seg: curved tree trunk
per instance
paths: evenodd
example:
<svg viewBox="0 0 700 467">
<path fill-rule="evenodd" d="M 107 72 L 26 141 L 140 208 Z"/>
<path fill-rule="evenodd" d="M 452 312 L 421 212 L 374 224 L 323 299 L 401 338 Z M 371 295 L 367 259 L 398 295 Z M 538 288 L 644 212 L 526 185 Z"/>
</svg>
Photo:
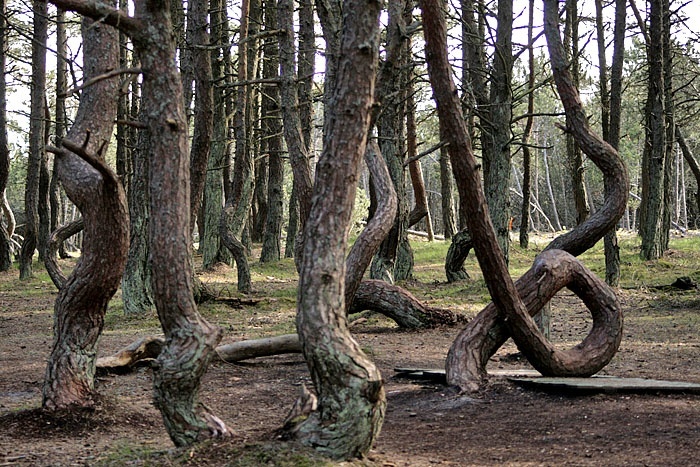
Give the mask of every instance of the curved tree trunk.
<svg viewBox="0 0 700 467">
<path fill-rule="evenodd" d="M 69 238 L 84 230 L 84 223 L 82 218 L 80 219 L 55 229 L 51 234 L 47 246 L 47 255 L 44 262 L 47 272 L 55 285 L 59 290 L 63 288 L 66 278 L 57 262 L 57 252 L 62 244 Z"/>
<path fill-rule="evenodd" d="M 615 320 L 611 321 L 610 339 L 593 339 L 586 342 L 603 357 L 586 359 L 577 351 L 560 352 L 544 339 L 529 316 L 519 293 L 509 276 L 488 216 L 483 193 L 479 188 L 478 166 L 471 150 L 471 142 L 459 109 L 447 55 L 446 30 L 445 22 L 439 3 L 434 0 L 424 0 L 422 5 L 429 73 L 438 107 L 442 135 L 450 135 L 449 149 L 456 177 L 460 182 L 460 193 L 465 199 L 470 231 L 477 246 L 476 253 L 494 303 L 503 315 L 509 331 L 519 347 L 537 369 L 546 374 L 570 375 L 575 374 L 590 374 L 600 368 L 614 353 L 620 329 L 615 327 Z M 569 130 L 573 132 L 582 148 L 602 169 L 606 177 L 616 177 L 622 182 L 616 196 L 598 212 L 597 223 L 590 222 L 596 215 L 558 241 L 574 251 L 584 247 L 590 239 L 582 239 L 577 243 L 571 243 L 572 239 L 577 239 L 582 230 L 599 232 L 596 242 L 617 221 L 624 211 L 627 197 L 627 175 L 624 165 L 614 150 L 591 132 L 577 92 L 567 71 L 558 28 L 558 10 L 556 0 L 545 0 L 545 25 L 553 71 L 561 99 L 572 124 Z M 477 363 L 470 368 L 469 359 L 480 352 L 483 342 L 462 341 L 463 331 L 453 345 L 447 363 L 448 381 L 470 390 L 470 383 L 479 385 L 480 376 L 472 371 L 482 363 Z M 470 324 L 470 328 L 480 327 L 483 322 L 484 311 Z M 612 316 L 619 318 L 619 307 L 605 305 L 613 310 Z M 548 282 L 554 282 L 561 274 L 548 274 Z M 454 358 L 458 352 L 461 358 Z"/>
<path fill-rule="evenodd" d="M 473 241 L 468 229 L 464 229 L 453 236 L 446 258 L 445 269 L 447 279 L 450 283 L 469 279 L 469 275 L 464 268 L 464 263 L 474 245 Z"/>
<path fill-rule="evenodd" d="M 343 34 L 337 66 L 337 83 L 328 99 L 324 150 L 318 165 L 311 211 L 306 225 L 304 249 L 299 288 L 297 326 L 304 353 L 319 399 L 318 411 L 314 412 L 295 429 L 303 443 L 313 446 L 331 457 L 344 459 L 362 456 L 369 451 L 379 432 L 384 416 L 386 402 L 380 373 L 349 333 L 344 303 L 345 251 L 354 195 L 359 178 L 359 166 L 366 147 L 378 53 L 378 27 L 379 3 L 361 0 L 346 0 L 343 6 Z"/>
<path fill-rule="evenodd" d="M 369 141 L 367 145 L 364 158 L 370 173 L 374 191 L 377 197 L 377 208 L 363 231 L 359 235 L 346 259 L 345 290 L 345 303 L 346 309 L 351 309 L 358 288 L 364 274 L 379 246 L 391 229 L 396 215 L 397 207 L 397 196 L 388 169 L 380 153 L 378 145 L 375 141 Z"/>
<path fill-rule="evenodd" d="M 94 379 L 97 341 L 102 330 L 107 304 L 118 288 L 126 260 L 129 238 L 129 226 L 125 195 L 121 183 L 104 161 L 104 151 L 111 137 L 117 107 L 118 79 L 101 80 L 81 92 L 81 103 L 75 121 L 61 147 L 53 149 L 57 171 L 67 195 L 82 213 L 85 226 L 81 256 L 75 268 L 63 285 L 55 302 L 54 341 L 47 367 L 43 393 L 43 408 L 52 410 L 93 404 Z M 102 74 L 117 67 L 118 49 L 117 31 L 109 26 L 84 19 L 82 25 L 84 44 L 84 79 Z"/>
<path fill-rule="evenodd" d="M 397 286 L 378 280 L 364 280 L 359 284 L 349 311 L 353 313 L 369 310 L 380 313 L 393 320 L 403 329 L 422 329 L 435 327 L 443 325 L 453 325 L 465 321 L 464 317 L 447 309 L 430 307 L 423 304 L 409 292 Z"/>
</svg>

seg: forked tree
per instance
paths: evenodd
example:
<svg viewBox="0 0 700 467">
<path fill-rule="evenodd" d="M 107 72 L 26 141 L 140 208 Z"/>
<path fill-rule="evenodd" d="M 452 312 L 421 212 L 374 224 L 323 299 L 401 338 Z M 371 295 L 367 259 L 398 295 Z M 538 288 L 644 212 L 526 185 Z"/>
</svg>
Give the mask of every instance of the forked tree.
<svg viewBox="0 0 700 467">
<path fill-rule="evenodd" d="M 130 36 L 141 61 L 143 76 L 143 123 L 150 138 L 150 183 L 149 188 L 151 216 L 149 239 L 153 272 L 153 292 L 156 306 L 167 343 L 157 359 L 154 375 L 154 391 L 155 405 L 161 412 L 170 437 L 178 447 L 209 437 L 225 436 L 230 432 L 226 425 L 197 400 L 200 382 L 221 336 L 221 329 L 211 325 L 199 315 L 194 301 L 191 264 L 189 254 L 191 239 L 189 203 L 190 198 L 188 145 L 186 118 L 183 106 L 182 85 L 175 61 L 175 47 L 168 4 L 160 0 L 137 0 L 133 17 L 105 3 L 81 0 L 54 0 L 57 6 L 101 21 L 99 29 L 105 25 L 117 27 Z M 112 222 L 101 222 L 104 228 L 113 228 Z M 116 91 L 111 93 L 116 106 Z"/>
<path fill-rule="evenodd" d="M 114 79 L 104 79 L 86 87 L 81 94 L 81 103 L 73 125 L 59 147 L 50 149 L 55 155 L 56 172 L 68 196 L 82 213 L 84 226 L 82 254 L 73 272 L 60 286 L 54 309 L 54 341 L 47 368 L 43 392 L 43 408 L 58 409 L 93 405 L 94 380 L 97 340 L 102 330 L 107 304 L 119 286 L 126 260 L 129 238 L 129 226 L 125 193 L 116 175 L 104 162 L 104 152 L 111 138 L 117 108 L 118 82 Z M 82 25 L 83 40 L 84 80 L 89 81 L 117 68 L 118 52 L 117 30 L 85 18 Z"/>
</svg>

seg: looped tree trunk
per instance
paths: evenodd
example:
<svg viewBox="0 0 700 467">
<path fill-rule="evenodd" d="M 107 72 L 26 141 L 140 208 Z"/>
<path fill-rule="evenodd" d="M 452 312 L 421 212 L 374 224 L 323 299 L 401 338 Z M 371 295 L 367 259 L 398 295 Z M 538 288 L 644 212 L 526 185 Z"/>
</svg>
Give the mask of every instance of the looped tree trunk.
<svg viewBox="0 0 700 467">
<path fill-rule="evenodd" d="M 543 374 L 562 376 L 588 376 L 594 374 L 604 367 L 615 354 L 622 336 L 622 314 L 620 305 L 612 289 L 574 257 L 560 250 L 548 250 L 537 257 L 533 266 L 514 284 L 530 316 L 535 316 L 560 289 L 567 287 L 582 299 L 591 312 L 593 319 L 593 326 L 585 340 L 574 348 L 563 352 L 555 350 L 541 335 L 533 321 L 527 332 L 537 336 L 544 350 L 524 350 L 520 345 L 527 346 L 526 339 L 514 336 L 519 347 L 527 354 L 537 354 L 537 358 L 529 361 Z M 494 303 L 490 303 L 457 337 L 448 354 L 446 366 L 448 383 L 458 386 L 463 390 L 475 391 L 486 376 L 485 367 L 489 359 L 511 336 L 512 326 L 507 326 Z"/>
<path fill-rule="evenodd" d="M 426 59 L 439 114 L 441 135 L 449 139 L 448 147 L 470 231 L 477 246 L 476 253 L 497 312 L 490 323 L 490 314 L 485 309 L 456 340 L 447 363 L 448 381 L 467 390 L 477 389 L 484 373 L 489 335 L 499 321 L 506 326 L 519 347 L 534 366 L 546 374 L 561 375 L 590 375 L 606 364 L 618 347 L 621 331 L 621 319 L 597 318 L 591 336 L 573 351 L 560 352 L 545 340 L 528 314 L 527 293 L 522 299 L 518 290 L 537 293 L 542 284 L 520 288 L 515 286 L 510 277 L 490 220 L 470 139 L 461 114 L 447 54 L 446 26 L 443 12 L 437 0 L 423 0 L 421 4 L 426 42 Z M 572 254 L 579 254 L 594 245 L 619 219 L 624 212 L 628 190 L 628 176 L 623 162 L 615 150 L 591 131 L 579 95 L 568 70 L 558 29 L 558 0 L 545 0 L 545 32 L 548 41 L 554 78 L 567 115 L 567 131 L 571 132 L 583 150 L 603 172 L 606 181 L 614 182 L 603 207 L 594 215 L 569 233 L 556 239 L 547 249 L 563 248 Z M 594 298 L 597 290 L 607 297 L 608 292 L 596 285 L 589 277 L 585 281 L 573 283 L 572 287 L 597 316 L 599 311 L 605 316 L 616 316 L 609 310 L 617 307 L 612 294 L 599 304 Z M 564 258 L 554 254 L 554 261 L 564 262 Z"/>
</svg>

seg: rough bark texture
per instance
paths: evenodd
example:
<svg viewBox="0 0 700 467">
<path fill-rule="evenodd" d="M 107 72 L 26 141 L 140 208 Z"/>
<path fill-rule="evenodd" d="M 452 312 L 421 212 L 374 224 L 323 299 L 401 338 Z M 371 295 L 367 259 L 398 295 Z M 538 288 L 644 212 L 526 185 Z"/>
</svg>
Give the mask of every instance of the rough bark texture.
<svg viewBox="0 0 700 467">
<path fill-rule="evenodd" d="M 373 279 L 381 279 L 390 283 L 408 279 L 412 276 L 413 262 L 413 255 L 408 239 L 407 232 L 409 225 L 409 211 L 406 170 L 404 164 L 405 157 L 404 142 L 404 99 L 403 90 L 406 84 L 406 72 L 407 56 L 404 11 L 406 5 L 403 0 L 388 4 L 389 21 L 386 32 L 386 56 L 382 64 L 377 81 L 374 112 L 372 124 L 376 123 L 378 136 L 378 146 L 386 162 L 396 193 L 398 203 L 394 225 L 382 243 L 371 264 L 370 275 Z"/>
<path fill-rule="evenodd" d="M 622 110 L 622 79 L 625 49 L 624 43 L 626 26 L 626 0 L 615 0 L 615 15 L 613 55 L 613 60 L 610 75 L 610 90 L 607 138 L 604 132 L 604 138 L 613 148 L 618 149 L 619 145 Z M 610 286 L 615 287 L 619 286 L 620 272 L 620 254 L 615 226 L 604 238 L 604 244 L 606 271 L 606 281 Z M 606 195 L 610 190 L 607 184 L 611 182 L 606 179 L 604 188 Z M 601 58 L 601 64 L 605 60 Z"/>
<path fill-rule="evenodd" d="M 576 211 L 576 225 L 581 224 L 590 214 L 590 209 L 585 183 L 585 168 L 581 149 L 571 133 L 567 133 L 566 138 L 567 156 L 573 189 L 572 194 Z M 579 40 L 578 31 L 579 21 L 577 0 L 566 0 L 565 8 L 566 12 L 564 39 L 564 46 L 566 50 L 573 85 L 578 88 L 580 71 L 579 62 Z M 568 121 L 567 126 L 571 126 Z"/>
<path fill-rule="evenodd" d="M 130 237 L 129 253 L 122 281 L 122 296 L 125 315 L 144 315 L 153 309 L 154 302 L 151 278 L 151 266 L 149 260 L 149 245 L 148 236 L 150 219 L 149 196 L 148 190 L 149 182 L 149 162 L 148 157 L 150 142 L 149 133 L 140 130 L 136 147 L 131 152 L 131 165 L 133 169 L 128 196 L 129 201 Z"/>
<path fill-rule="evenodd" d="M 196 401 L 201 378 L 221 336 L 221 330 L 209 324 L 198 314 L 193 295 L 192 274 L 189 251 L 192 236 L 189 227 L 189 173 L 186 116 L 183 108 L 182 87 L 175 64 L 175 49 L 169 12 L 160 0 L 138 0 L 135 5 L 135 17 L 130 17 L 104 4 L 79 0 L 53 0 L 58 6 L 101 19 L 103 23 L 117 26 L 132 37 L 137 52 L 141 58 L 143 74 L 143 108 L 144 122 L 152 142 L 149 155 L 151 220 L 149 234 L 153 272 L 154 295 L 159 317 L 165 334 L 166 346 L 155 364 L 154 379 L 155 405 L 162 413 L 167 430 L 176 446 L 190 445 L 200 439 L 228 435 L 229 429 L 204 406 Z"/>
<path fill-rule="evenodd" d="M 234 128 L 236 141 L 235 160 L 231 192 L 223 209 L 220 224 L 220 234 L 223 244 L 228 248 L 236 262 L 238 277 L 238 290 L 243 293 L 250 292 L 252 286 L 246 248 L 242 242 L 244 229 L 246 225 L 254 193 L 254 163 L 249 144 L 246 117 L 249 104 L 247 86 L 242 85 L 237 88 L 236 108 L 234 119 Z M 238 70 L 239 81 L 246 81 L 248 74 L 248 60 L 251 51 L 247 42 L 249 21 L 248 17 L 250 6 L 249 0 L 244 0 L 242 5 L 239 47 Z"/>
<path fill-rule="evenodd" d="M 645 145 L 642 166 L 642 199 L 640 207 L 639 231 L 642 241 L 640 253 L 641 258 L 645 260 L 659 259 L 663 254 L 662 240 L 661 236 L 664 201 L 664 195 L 663 184 L 666 154 L 666 122 L 665 113 L 662 30 L 662 9 L 661 0 L 650 0 L 650 9 L 649 34 L 650 40 L 647 46 L 647 57 L 649 74 L 648 79 L 648 91 L 646 107 L 646 132 Z"/>
<path fill-rule="evenodd" d="M 464 268 L 464 263 L 469 254 L 470 250 L 474 247 L 474 243 L 468 229 L 464 229 L 453 236 L 446 258 L 445 265 L 445 270 L 447 279 L 450 283 L 469 279 L 469 275 Z"/>
<path fill-rule="evenodd" d="M 32 69 L 30 105 L 29 155 L 27 161 L 27 171 L 25 189 L 25 213 L 26 217 L 23 242 L 20 257 L 20 279 L 26 279 L 33 276 L 32 263 L 34 253 L 38 245 L 39 214 L 38 210 L 39 198 L 40 167 L 44 152 L 44 134 L 45 116 L 44 112 L 46 75 L 46 50 L 48 19 L 47 4 L 45 0 L 34 0 L 33 5 L 32 62 Z"/>
<path fill-rule="evenodd" d="M 199 315 L 194 302 L 191 265 L 189 252 L 191 241 L 189 201 L 190 197 L 186 118 L 183 107 L 182 88 L 174 62 L 175 50 L 168 11 L 156 0 L 141 0 L 136 2 L 136 18 L 146 26 L 141 33 L 132 37 L 140 55 L 144 72 L 143 91 L 143 112 L 151 141 L 149 190 L 151 213 L 149 237 L 155 303 L 166 339 L 166 345 L 159 357 L 154 375 L 154 392 L 155 404 L 162 413 L 170 437 L 177 446 L 189 445 L 201 439 L 228 435 L 229 429 L 203 405 L 196 400 L 201 379 L 221 337 L 221 329 L 211 325 Z"/>
<path fill-rule="evenodd" d="M 200 245 L 199 250 L 202 255 L 202 265 L 203 269 L 209 269 L 219 262 L 227 262 L 231 257 L 220 241 L 219 226 L 224 199 L 224 173 L 230 171 L 227 164 L 228 148 L 228 138 L 229 120 L 226 108 L 226 86 L 230 79 L 225 72 L 226 58 L 226 52 L 222 53 L 222 48 L 228 45 L 228 32 L 223 26 L 225 20 L 220 0 L 212 0 L 210 9 L 211 39 L 214 46 L 211 53 L 212 71 L 212 77 L 216 85 L 213 90 L 213 108 L 214 122 L 210 156 L 208 162 L 204 193 L 204 212 L 202 220 L 203 226 L 203 233 L 200 237 Z"/>
<path fill-rule="evenodd" d="M 493 69 L 490 79 L 491 83 L 487 118 L 481 119 L 482 129 L 482 151 L 484 162 L 484 181 L 485 193 L 491 217 L 502 252 L 507 262 L 509 254 L 509 225 L 511 216 L 510 205 L 510 191 L 505 188 L 510 186 L 511 166 L 510 142 L 512 138 L 511 122 L 512 118 L 512 92 L 511 88 L 513 61 L 512 44 L 513 16 L 513 0 L 498 0 L 496 40 L 493 62 Z"/>
<path fill-rule="evenodd" d="M 129 226 L 125 194 L 120 181 L 103 160 L 105 148 L 111 138 L 118 97 L 118 79 L 101 80 L 81 92 L 81 102 L 74 123 L 60 148 L 54 149 L 57 172 L 68 196 L 81 212 L 85 224 L 81 256 L 75 268 L 60 290 L 54 306 L 54 340 L 47 368 L 43 392 L 43 407 L 49 410 L 92 405 L 97 340 L 102 330 L 107 304 L 118 288 L 127 255 Z M 110 26 L 84 19 L 82 26 L 83 34 L 84 80 L 117 68 L 118 48 L 117 31 Z"/>
<path fill-rule="evenodd" d="M 589 376 L 603 368 L 614 356 L 622 337 L 622 320 L 621 307 L 613 291 L 575 258 L 560 250 L 549 250 L 538 256 L 533 266 L 515 284 L 522 300 L 530 315 L 535 316 L 558 291 L 565 287 L 570 288 L 586 305 L 593 316 L 593 325 L 587 337 L 578 345 L 561 353 L 576 366 L 588 370 L 571 374 L 556 372 L 557 376 Z M 448 382 L 467 391 L 477 390 L 486 377 L 486 366 L 490 358 L 511 336 L 496 306 L 492 302 L 462 331 L 450 350 L 447 361 Z M 552 374 L 545 369 L 544 374 Z M 543 371 L 541 367 L 535 366 L 538 370 Z"/>
<path fill-rule="evenodd" d="M 315 447 L 327 455 L 344 459 L 362 456 L 369 451 L 379 432 L 384 416 L 386 402 L 380 372 L 363 352 L 348 331 L 344 299 L 345 251 L 354 195 L 359 178 L 359 166 L 366 147 L 378 53 L 378 27 L 379 3 L 371 0 L 347 0 L 343 6 L 343 34 L 337 66 L 336 84 L 327 101 L 324 149 L 318 165 L 310 215 L 307 221 L 299 288 L 297 326 L 304 353 L 319 399 L 318 409 L 296 428 L 297 435 L 304 443 Z"/>
</svg>

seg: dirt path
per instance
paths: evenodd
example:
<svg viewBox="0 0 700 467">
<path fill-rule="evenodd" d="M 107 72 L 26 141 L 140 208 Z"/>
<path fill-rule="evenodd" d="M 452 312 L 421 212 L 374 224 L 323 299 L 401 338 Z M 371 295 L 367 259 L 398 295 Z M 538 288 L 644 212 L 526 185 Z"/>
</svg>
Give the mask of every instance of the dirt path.
<svg viewBox="0 0 700 467">
<path fill-rule="evenodd" d="M 369 462 L 387 466 L 470 465 L 636 465 L 681 466 L 697 464 L 700 444 L 700 396 L 608 394 L 569 396 L 523 390 L 502 379 L 494 379 L 487 390 L 472 397 L 459 396 L 444 386 L 395 378 L 394 367 L 440 368 L 458 328 L 446 328 L 420 332 L 401 332 L 382 318 L 373 318 L 353 329 L 364 350 L 377 361 L 385 378 L 388 403 L 386 422 Z M 202 399 L 235 430 L 231 441 L 213 443 L 184 453 L 174 453 L 158 413 L 151 404 L 151 370 L 141 369 L 132 374 L 99 378 L 98 387 L 103 400 L 97 411 L 61 421 L 62 425 L 34 410 L 40 406 L 44 366 L 51 345 L 52 303 L 56 295 L 49 282 L 18 283 L 12 275 L 0 276 L 0 465 L 68 466 L 79 465 L 225 465 L 250 444 L 272 440 L 303 383 L 310 386 L 307 369 L 299 355 L 279 356 L 236 365 L 218 362 L 212 366 L 204 382 Z M 626 320 L 625 335 L 618 357 L 604 370 L 608 374 L 700 382 L 700 305 L 696 292 L 652 292 L 648 291 L 621 291 Z M 564 345 L 574 344 L 587 329 L 586 310 L 570 295 L 565 295 L 555 304 L 554 338 Z M 107 327 L 101 342 L 101 355 L 107 355 L 147 333 L 158 332 L 154 321 Z M 514 345 L 508 343 L 494 359 L 491 368 L 528 368 L 527 363 L 516 358 Z M 294 458 L 287 464 L 255 455 L 246 465 L 295 465 Z M 239 324 L 230 326 L 226 339 L 253 331 Z M 246 318 L 247 327 L 259 327 L 277 321 Z M 290 320 L 289 311 L 283 311 L 277 319 Z M 214 315 L 224 325 L 225 317 Z"/>
</svg>

